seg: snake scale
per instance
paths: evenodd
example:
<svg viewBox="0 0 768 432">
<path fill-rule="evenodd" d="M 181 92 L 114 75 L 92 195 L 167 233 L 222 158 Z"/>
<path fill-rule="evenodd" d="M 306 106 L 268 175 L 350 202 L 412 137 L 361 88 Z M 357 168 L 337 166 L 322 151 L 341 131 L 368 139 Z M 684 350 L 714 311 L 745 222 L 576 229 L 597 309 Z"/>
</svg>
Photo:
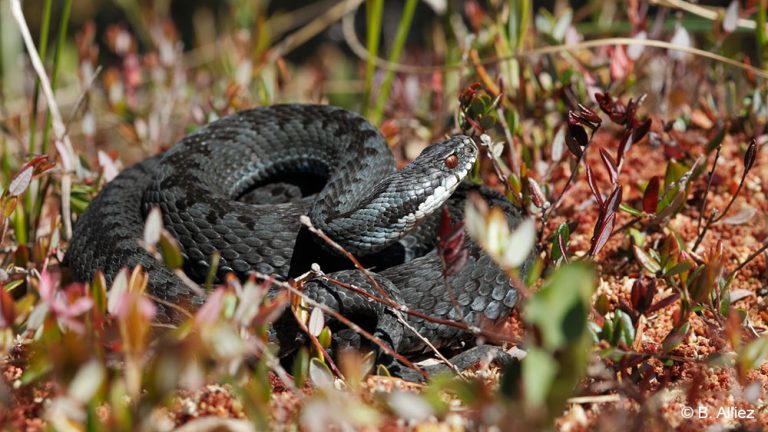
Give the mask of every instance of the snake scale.
<svg viewBox="0 0 768 432">
<path fill-rule="evenodd" d="M 431 316 L 476 325 L 508 316 L 519 296 L 502 270 L 467 236 L 464 245 L 468 259 L 458 272 L 445 277 L 435 243 L 444 207 L 454 220 L 462 220 L 465 197 L 474 190 L 493 205 L 502 208 L 513 226 L 521 220 L 520 211 L 498 193 L 463 180 L 477 159 L 478 149 L 469 137 L 458 135 L 426 148 L 411 164 L 397 172 L 393 155 L 379 131 L 359 115 L 333 106 L 290 104 L 256 108 L 221 118 L 188 135 L 163 154 L 129 167 L 105 186 L 77 222 L 66 258 L 76 280 L 89 281 L 97 269 L 103 270 L 109 282 L 122 267 L 141 264 L 149 273 L 149 293 L 158 299 L 192 309 L 206 301 L 140 245 L 146 213 L 153 207 L 160 207 L 166 229 L 178 240 L 182 250 L 185 273 L 199 283 L 209 272 L 211 254 L 219 252 L 218 281 L 231 271 L 242 279 L 252 270 L 285 278 L 303 273 L 316 261 L 333 277 L 378 295 L 365 275 L 328 250 L 300 224 L 300 215 L 309 215 L 311 223 L 370 266 L 374 278 L 395 301 Z M 317 277 L 305 284 L 306 295 L 331 307 L 374 332 L 400 353 L 414 353 L 424 349 L 423 341 L 402 326 L 389 308 Z M 437 347 L 454 347 L 471 336 L 459 329 L 408 316 L 409 323 Z M 179 322 L 184 316 L 159 302 L 159 321 Z M 288 345 L 301 338 L 286 326 L 275 329 L 277 339 Z"/>
</svg>

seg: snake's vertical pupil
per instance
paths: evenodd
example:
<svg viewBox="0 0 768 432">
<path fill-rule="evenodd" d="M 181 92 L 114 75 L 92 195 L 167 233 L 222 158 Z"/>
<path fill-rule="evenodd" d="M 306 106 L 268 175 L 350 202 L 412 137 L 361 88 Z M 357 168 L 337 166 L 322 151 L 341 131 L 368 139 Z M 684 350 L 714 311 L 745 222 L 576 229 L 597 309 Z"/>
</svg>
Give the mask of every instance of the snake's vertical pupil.
<svg viewBox="0 0 768 432">
<path fill-rule="evenodd" d="M 458 157 L 454 154 L 452 154 L 445 158 L 445 164 L 449 169 L 453 169 L 457 167 L 458 165 Z"/>
</svg>

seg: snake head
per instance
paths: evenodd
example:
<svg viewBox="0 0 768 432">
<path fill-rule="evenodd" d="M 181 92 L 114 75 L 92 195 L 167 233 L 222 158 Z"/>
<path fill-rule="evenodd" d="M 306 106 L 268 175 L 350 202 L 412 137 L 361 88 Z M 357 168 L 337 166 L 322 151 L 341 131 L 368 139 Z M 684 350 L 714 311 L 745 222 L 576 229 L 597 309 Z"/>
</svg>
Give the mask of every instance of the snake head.
<svg viewBox="0 0 768 432">
<path fill-rule="evenodd" d="M 419 207 L 425 213 L 429 213 L 442 205 L 450 196 L 472 168 L 478 157 L 478 147 L 471 138 L 463 135 L 456 135 L 448 139 L 429 146 L 410 164 L 400 171 L 400 177 L 409 179 L 414 190 L 420 190 L 423 201 Z"/>
<path fill-rule="evenodd" d="M 399 217 L 398 222 L 407 229 L 419 223 L 441 207 L 453 193 L 472 168 L 478 157 L 478 148 L 472 139 L 463 135 L 456 135 L 444 141 L 432 145 L 424 149 L 416 159 L 397 174 L 399 181 L 392 183 L 398 185 L 400 190 L 406 190 L 410 200 L 402 207 L 411 210 Z"/>
<path fill-rule="evenodd" d="M 352 210 L 323 217 L 310 214 L 313 222 L 322 224 L 324 231 L 351 252 L 360 255 L 371 254 L 382 250 L 405 236 L 416 226 L 422 223 L 443 206 L 472 168 L 478 156 L 478 148 L 471 138 L 461 135 L 457 135 L 428 147 L 412 162 L 401 170 L 384 178 L 357 201 L 355 206 Z"/>
<path fill-rule="evenodd" d="M 478 153 L 478 147 L 471 138 L 463 135 L 456 135 L 446 140 L 429 146 L 411 163 L 407 169 L 414 170 L 424 170 L 426 174 L 433 176 L 435 172 L 444 177 L 442 185 L 451 191 L 455 190 L 455 186 L 463 180 L 469 172 L 477 159 Z M 455 185 L 451 177 L 456 179 Z"/>
</svg>

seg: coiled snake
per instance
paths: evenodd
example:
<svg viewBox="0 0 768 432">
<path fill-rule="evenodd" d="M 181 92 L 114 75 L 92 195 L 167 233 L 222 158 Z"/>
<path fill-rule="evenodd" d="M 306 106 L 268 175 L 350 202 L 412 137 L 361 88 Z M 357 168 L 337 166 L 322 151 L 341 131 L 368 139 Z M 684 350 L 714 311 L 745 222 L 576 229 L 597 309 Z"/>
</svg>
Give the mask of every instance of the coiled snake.
<svg viewBox="0 0 768 432">
<path fill-rule="evenodd" d="M 477 325 L 483 320 L 493 321 L 509 315 L 519 296 L 502 270 L 467 237 L 464 245 L 468 260 L 457 273 L 444 277 L 440 257 L 435 249 L 438 226 L 444 206 L 455 221 L 463 218 L 463 203 L 469 191 L 475 191 L 505 211 L 511 223 L 517 224 L 520 212 L 496 192 L 462 181 L 475 162 L 479 151 L 471 138 L 459 135 L 426 148 L 413 163 L 398 171 L 386 142 L 376 128 L 356 114 L 331 106 L 290 104 L 256 108 L 219 119 L 185 137 L 164 154 L 146 160 L 126 170 L 105 186 L 76 224 L 67 259 L 76 279 L 89 281 L 97 269 L 103 270 L 109 281 L 123 267 L 141 264 L 150 274 L 150 294 L 166 302 L 193 307 L 205 301 L 139 244 L 146 214 L 154 206 L 161 208 L 165 226 L 182 246 L 185 274 L 201 282 L 209 271 L 210 257 L 216 250 L 220 255 L 218 279 L 231 272 L 244 279 L 251 270 L 286 277 L 301 274 L 315 261 L 333 277 L 377 294 L 366 277 L 314 241 L 299 222 L 300 215 L 308 214 L 313 224 L 372 268 L 376 280 L 397 302 L 432 316 Z M 306 294 L 369 326 L 401 354 L 423 350 L 423 342 L 394 319 L 387 307 L 317 278 L 305 285 Z M 459 329 L 408 316 L 413 327 L 438 347 L 454 346 L 469 336 Z M 158 304 L 160 321 L 176 322 L 182 318 L 175 309 Z M 292 340 L 294 334 L 280 334 L 278 338 Z"/>
</svg>

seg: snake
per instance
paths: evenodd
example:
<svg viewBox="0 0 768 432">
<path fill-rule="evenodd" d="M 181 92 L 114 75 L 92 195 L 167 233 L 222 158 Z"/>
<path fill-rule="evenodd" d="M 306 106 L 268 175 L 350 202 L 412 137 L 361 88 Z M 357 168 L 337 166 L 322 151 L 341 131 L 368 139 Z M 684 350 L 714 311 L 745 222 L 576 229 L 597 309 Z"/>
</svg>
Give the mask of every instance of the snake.
<svg viewBox="0 0 768 432">
<path fill-rule="evenodd" d="M 195 309 L 206 301 L 206 293 L 196 290 L 147 250 L 141 243 L 146 218 L 151 209 L 160 208 L 164 228 L 177 240 L 183 259 L 183 271 L 192 281 L 203 282 L 211 271 L 213 255 L 219 255 L 214 277 L 219 283 L 232 273 L 242 280 L 255 272 L 287 280 L 318 265 L 327 277 L 315 277 L 304 285 L 304 294 L 368 328 L 400 354 L 424 352 L 426 339 L 437 348 L 454 348 L 473 337 L 467 330 L 426 318 L 431 317 L 478 326 L 508 317 L 519 300 L 519 293 L 504 270 L 468 236 L 463 237 L 460 269 L 448 271 L 437 240 L 447 214 L 453 222 L 463 221 L 466 197 L 474 193 L 502 210 L 513 227 L 523 219 L 523 213 L 498 192 L 466 180 L 480 154 L 477 144 L 468 136 L 456 135 L 426 147 L 410 164 L 397 171 L 394 156 L 381 132 L 359 114 L 329 105 L 285 104 L 258 107 L 225 116 L 197 129 L 164 152 L 126 169 L 105 185 L 76 222 L 66 258 L 75 280 L 90 281 L 99 269 L 110 284 L 122 268 L 141 265 L 150 276 L 147 291 L 157 302 L 157 321 L 177 324 L 185 318 L 176 307 Z M 357 268 L 301 224 L 302 215 L 308 216 L 313 226 L 364 263 L 365 269 Z M 405 309 L 422 313 L 402 316 L 364 293 L 380 295 L 379 288 Z M 275 339 L 286 345 L 294 344 L 301 332 L 274 324 Z M 359 288 L 359 293 L 330 282 L 334 279 Z"/>
</svg>

